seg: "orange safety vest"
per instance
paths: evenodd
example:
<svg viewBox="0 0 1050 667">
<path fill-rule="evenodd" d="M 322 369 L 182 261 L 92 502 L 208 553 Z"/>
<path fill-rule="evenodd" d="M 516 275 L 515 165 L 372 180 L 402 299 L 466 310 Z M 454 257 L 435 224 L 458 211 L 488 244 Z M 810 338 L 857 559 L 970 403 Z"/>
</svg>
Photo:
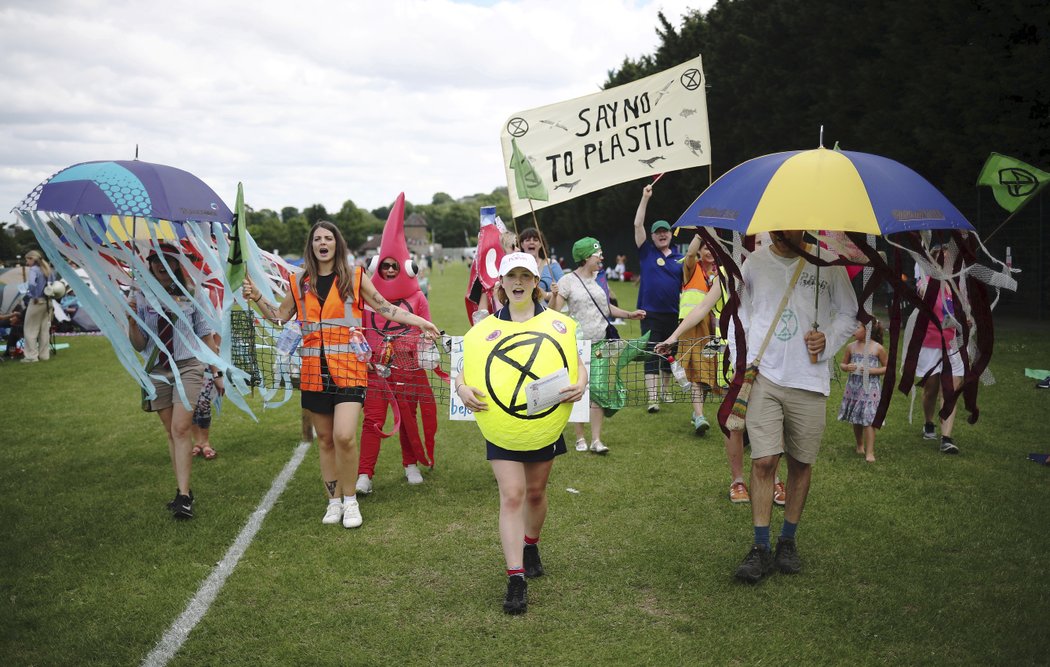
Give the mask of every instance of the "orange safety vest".
<svg viewBox="0 0 1050 667">
<path fill-rule="evenodd" d="M 680 299 L 679 320 L 684 319 L 692 309 L 699 305 L 703 300 L 708 290 L 708 285 L 705 274 L 699 261 L 698 261 L 689 280 L 683 285 Z"/>
<path fill-rule="evenodd" d="M 325 356 L 331 381 L 339 387 L 367 386 L 367 365 L 356 357 L 350 347 L 352 329 L 361 325 L 363 314 L 363 301 L 360 294 L 363 267 L 356 267 L 353 278 L 353 293 L 345 302 L 340 298 L 337 280 L 333 280 L 331 288 L 322 306 L 306 278 L 306 294 L 300 294 L 299 280 L 293 277 L 291 281 L 292 293 L 302 325 L 300 388 L 305 391 L 323 392 L 324 386 L 321 375 L 321 354 Z M 350 313 L 347 317 L 347 305 Z"/>
</svg>

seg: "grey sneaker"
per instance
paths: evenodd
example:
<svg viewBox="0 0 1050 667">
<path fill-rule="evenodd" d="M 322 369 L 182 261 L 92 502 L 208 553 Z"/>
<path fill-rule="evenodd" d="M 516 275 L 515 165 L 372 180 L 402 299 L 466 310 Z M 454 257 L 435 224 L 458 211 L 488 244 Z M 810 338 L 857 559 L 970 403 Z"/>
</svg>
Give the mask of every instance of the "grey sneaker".
<svg viewBox="0 0 1050 667">
<path fill-rule="evenodd" d="M 932 422 L 925 422 L 923 429 L 923 439 L 936 439 L 937 437 L 935 426 Z"/>
<path fill-rule="evenodd" d="M 710 427 L 710 424 L 703 414 L 693 417 L 692 422 L 696 435 L 700 436 L 704 436 Z"/>
<path fill-rule="evenodd" d="M 959 453 L 959 449 L 950 438 L 946 436 L 942 436 L 942 440 L 939 448 L 941 453 L 954 455 Z"/>
<path fill-rule="evenodd" d="M 779 538 L 776 546 L 774 560 L 776 568 L 782 573 L 787 574 L 798 574 L 801 569 L 801 561 L 797 551 L 795 540 L 793 539 Z"/>
<path fill-rule="evenodd" d="M 738 567 L 735 573 L 735 578 L 746 583 L 756 584 L 773 572 L 774 568 L 773 556 L 768 548 L 754 545 Z"/>
<path fill-rule="evenodd" d="M 404 467 L 406 478 L 409 485 L 418 485 L 424 482 L 421 472 L 416 464 L 410 464 Z"/>
<path fill-rule="evenodd" d="M 361 473 L 356 481 L 355 488 L 357 494 L 362 495 L 370 495 L 373 491 L 373 483 L 371 478 L 365 473 Z"/>
</svg>

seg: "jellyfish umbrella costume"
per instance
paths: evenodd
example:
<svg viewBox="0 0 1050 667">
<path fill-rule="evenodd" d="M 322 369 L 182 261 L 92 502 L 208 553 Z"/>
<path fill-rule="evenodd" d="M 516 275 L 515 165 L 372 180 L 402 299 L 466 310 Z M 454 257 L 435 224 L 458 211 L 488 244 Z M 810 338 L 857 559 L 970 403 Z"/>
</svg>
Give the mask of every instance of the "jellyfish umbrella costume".
<svg viewBox="0 0 1050 667">
<path fill-rule="evenodd" d="M 817 266 L 860 264 L 865 265 L 859 320 L 869 321 L 873 293 L 884 283 L 891 285 L 889 361 L 875 425 L 881 425 L 892 395 L 904 303 L 914 305 L 917 314 L 906 341 L 899 388 L 907 394 L 915 378 L 916 359 L 928 324 L 941 328 L 932 306 L 941 284 L 947 284 L 963 315 L 954 323 L 961 331 L 963 343 L 960 350 L 966 371 L 962 391 L 971 424 L 978 418 L 976 379 L 991 380 L 987 370 L 994 338 L 988 287 L 1017 289 L 1006 265 L 987 255 L 1004 270 L 998 271 L 978 264 L 978 253 L 983 247 L 971 225 L 952 203 L 916 172 L 888 158 L 870 154 L 819 148 L 813 150 L 784 152 L 758 157 L 729 170 L 702 193 L 673 226 L 698 228 L 727 272 L 731 299 L 719 322 L 723 331 L 735 330 L 737 341 L 745 340 L 736 310 L 739 304 L 739 248 L 729 253 L 705 227 L 728 229 L 743 235 L 782 230 L 825 230 L 812 250 L 796 249 L 803 258 Z M 932 280 L 924 298 L 901 279 L 904 255 L 910 255 Z M 952 413 L 957 397 L 948 372 L 940 376 L 945 396 L 942 417 Z M 936 234 L 944 244 L 943 260 L 936 260 L 930 251 Z M 892 256 L 886 258 L 875 249 L 875 236 L 883 236 Z M 741 344 L 737 349 L 737 388 L 746 353 Z M 720 422 L 736 397 L 732 387 L 720 412 Z M 948 367 L 947 350 L 943 350 L 944 371 Z"/>
<path fill-rule="evenodd" d="M 401 443 L 403 465 L 415 463 L 433 467 L 435 437 L 437 429 L 437 408 L 427 372 L 420 365 L 421 350 L 432 343 L 422 336 L 420 330 L 387 319 L 372 310 L 366 310 L 364 320 L 366 338 L 373 351 L 373 362 L 369 371 L 369 387 L 363 408 L 364 422 L 361 439 L 361 472 L 371 475 L 374 471 L 381 439 L 398 432 Z M 430 321 L 429 304 L 419 285 L 416 266 L 410 255 L 404 233 L 405 193 L 400 193 L 388 215 L 378 253 L 371 261 L 368 269 L 373 286 L 388 302 Z M 385 279 L 379 267 L 386 260 L 395 260 L 401 269 L 393 279 Z M 395 420 L 391 434 L 381 431 L 389 407 L 393 409 Z M 423 434 L 421 439 L 416 416 L 417 408 L 422 418 Z"/>
<path fill-rule="evenodd" d="M 138 317 L 128 306 L 127 291 L 139 289 L 148 306 L 166 318 L 168 313 L 179 312 L 175 300 L 191 300 L 212 331 L 219 332 L 228 351 L 228 313 L 235 295 L 227 288 L 223 272 L 230 247 L 226 235 L 233 221 L 233 212 L 209 186 L 191 173 L 174 167 L 135 160 L 86 162 L 63 169 L 35 187 L 14 210 L 21 221 L 29 227 L 56 270 L 76 292 L 83 308 L 114 347 L 117 358 L 142 389 L 146 399 L 156 397 L 150 375 L 128 339 L 126 319 Z M 226 372 L 228 398 L 250 414 L 243 397 L 248 392 L 247 375 L 229 363 L 229 354 L 215 354 L 203 340 L 185 335 L 180 341 L 200 361 Z M 179 248 L 177 253 L 158 253 L 159 261 L 172 276 L 180 269 L 188 285 L 177 282 L 177 295 L 166 292 L 150 271 L 146 257 L 163 243 Z M 177 369 L 174 373 L 176 395 L 188 409 L 197 397 L 186 395 Z M 159 344 L 156 333 L 147 332 Z"/>
</svg>

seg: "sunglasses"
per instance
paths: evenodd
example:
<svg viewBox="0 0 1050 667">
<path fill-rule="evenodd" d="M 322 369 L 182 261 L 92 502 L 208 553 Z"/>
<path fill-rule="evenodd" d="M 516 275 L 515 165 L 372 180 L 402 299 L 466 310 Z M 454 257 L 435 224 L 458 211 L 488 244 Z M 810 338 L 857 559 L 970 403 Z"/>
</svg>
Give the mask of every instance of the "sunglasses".
<svg viewBox="0 0 1050 667">
<path fill-rule="evenodd" d="M 397 269 L 398 265 L 396 263 L 384 262 L 379 265 L 381 270 L 393 269 Z"/>
</svg>

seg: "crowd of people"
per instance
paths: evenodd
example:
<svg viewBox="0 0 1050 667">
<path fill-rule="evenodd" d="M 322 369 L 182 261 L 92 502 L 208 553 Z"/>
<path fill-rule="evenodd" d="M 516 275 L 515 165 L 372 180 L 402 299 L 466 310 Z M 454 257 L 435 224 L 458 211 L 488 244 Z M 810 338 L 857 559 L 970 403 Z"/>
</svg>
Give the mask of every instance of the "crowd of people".
<svg viewBox="0 0 1050 667">
<path fill-rule="evenodd" d="M 539 228 L 501 233 L 498 277 L 477 294 L 479 306 L 464 340 L 463 370 L 449 379 L 452 393 L 475 415 L 499 493 L 498 531 L 507 577 L 503 611 L 518 615 L 528 609 L 527 580 L 545 575 L 538 547 L 547 512 L 547 485 L 554 459 L 568 450 L 563 434 L 573 404 L 587 394 L 588 366 L 576 353 L 578 339 L 601 349 L 620 337 L 615 326 L 626 319 L 639 320 L 647 341 L 644 369 L 647 414 L 658 415 L 681 371 L 691 402 L 690 432 L 704 438 L 719 420 L 704 410 L 744 383 L 750 389 L 743 428 L 721 427 L 729 473 L 728 501 L 750 504 L 753 540 L 733 576 L 755 584 L 775 571 L 796 575 L 803 567 L 796 540 L 825 426 L 833 358 L 846 346 L 838 368 L 848 376 L 838 418 L 853 425 L 857 454 L 874 463 L 875 423 L 887 361 L 880 322 L 859 325 L 857 297 L 842 266 L 816 267 L 806 259 L 808 245 L 801 230 L 774 232 L 743 261 L 734 296 L 726 269 L 698 233 L 681 253 L 667 220 L 646 220 L 653 187 L 646 185 L 633 220 L 639 275 L 628 272 L 626 254 L 606 268 L 601 242 L 587 235 L 572 244 L 573 269 L 556 262 Z M 300 386 L 304 441 L 316 436 L 325 505 L 321 524 L 356 528 L 364 524 L 359 497 L 373 493 L 381 439 L 398 433 L 406 483 L 422 485 L 424 469 L 433 466 L 438 412 L 420 350 L 441 340 L 411 256 L 383 247 L 368 267 L 351 262 L 345 240 L 336 225 L 322 220 L 309 230 L 302 272 L 291 276 L 283 299 L 274 303 L 246 277 L 240 294 L 270 321 L 300 323 Z M 194 289 L 179 268 L 177 248 L 161 245 L 146 258 L 148 270 L 167 296 L 160 303 L 135 289 L 128 302 L 127 333 L 132 346 L 141 353 L 155 391 L 142 408 L 157 413 L 165 430 L 177 490 L 168 508 L 175 519 L 192 519 L 195 499 L 190 483 L 193 457 L 216 458 L 210 437 L 212 406 L 224 395 L 223 369 L 202 361 L 192 341 L 200 341 L 217 354 L 220 341 L 188 294 Z M 923 377 L 924 438 L 938 438 L 934 414 L 941 386 L 960 387 L 962 368 L 951 329 L 930 321 L 916 375 Z M 43 292 L 52 268 L 37 250 L 26 255 L 28 292 L 24 312 L 0 314 L 0 323 L 24 328 L 26 362 L 48 359 L 49 303 Z M 601 433 L 607 407 L 592 397 L 585 422 L 574 422 L 576 452 L 610 453 Z M 636 309 L 620 308 L 607 281 L 640 279 Z M 954 411 L 938 421 L 942 453 L 958 453 L 952 437 Z M 928 298 L 941 321 L 953 314 L 950 291 Z M 741 328 L 725 327 L 721 315 L 732 300 Z M 525 380 L 520 359 L 507 351 L 533 345 Z M 778 539 L 771 540 L 772 506 L 784 507 Z M 542 379 L 546 392 L 526 398 L 525 386 Z M 382 431 L 391 410 L 396 418 L 391 434 Z M 750 446 L 750 475 L 745 479 L 744 450 Z M 952 380 L 940 380 L 941 368 L 952 368 Z M 788 471 L 784 481 L 778 476 L 782 461 Z"/>
</svg>

